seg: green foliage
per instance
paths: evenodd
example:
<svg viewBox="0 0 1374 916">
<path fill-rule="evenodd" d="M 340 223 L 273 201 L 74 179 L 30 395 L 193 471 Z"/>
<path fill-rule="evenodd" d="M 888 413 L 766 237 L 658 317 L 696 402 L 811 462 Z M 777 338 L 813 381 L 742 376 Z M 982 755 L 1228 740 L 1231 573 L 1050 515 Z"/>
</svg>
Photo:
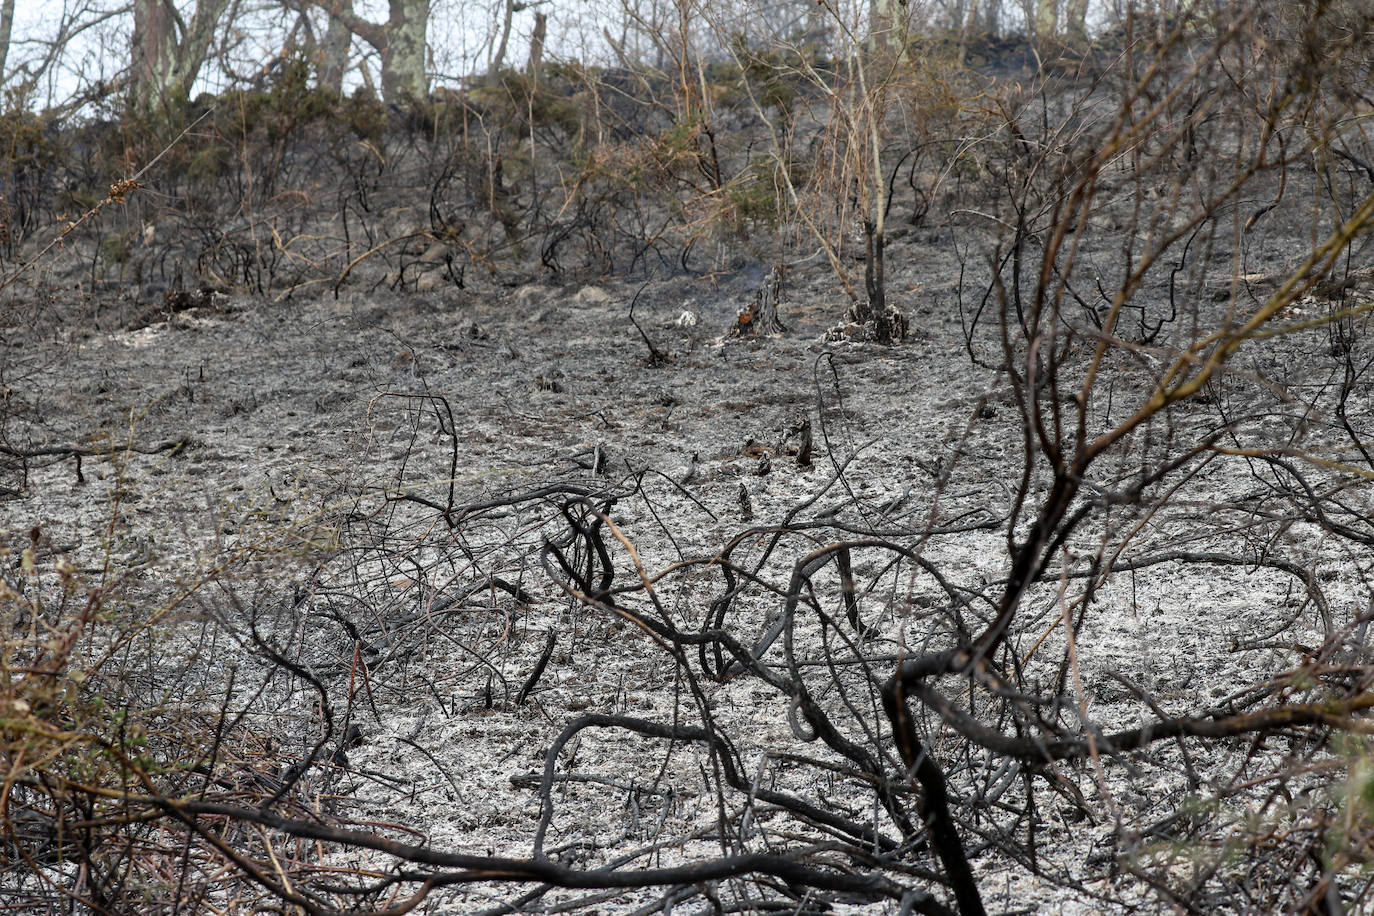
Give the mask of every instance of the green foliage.
<svg viewBox="0 0 1374 916">
<path fill-rule="evenodd" d="M 187 154 L 186 176 L 193 183 L 214 182 L 229 172 L 234 163 L 234 150 L 228 143 L 218 142 L 209 142 L 198 145 Z"/>
<path fill-rule="evenodd" d="M 282 63 L 271 86 L 261 90 L 236 90 L 220 98 L 216 111 L 216 125 L 222 135 L 259 136 L 271 143 L 276 143 L 291 137 L 305 125 L 328 123 L 337 119 L 341 106 L 341 97 L 331 89 L 310 85 L 311 65 L 302 57 L 293 57 Z"/>
<path fill-rule="evenodd" d="M 725 202 L 719 216 L 734 234 L 743 236 L 759 228 L 765 228 L 771 232 L 777 229 L 785 211 L 783 194 L 774 168 L 768 163 L 757 162 L 752 164 L 725 186 L 722 197 Z"/>
<path fill-rule="evenodd" d="M 490 125 L 503 124 L 506 131 L 519 135 L 533 129 L 558 131 L 568 138 L 581 133 L 585 113 L 580 106 L 572 76 L 576 72 L 566 67 L 546 69 L 538 82 L 527 72 L 508 69 L 504 70 L 470 90 L 465 100 L 472 112 Z"/>
<path fill-rule="evenodd" d="M 103 590 L 84 583 L 73 565 L 64 559 L 40 565 L 38 551 L 32 547 L 19 551 L 18 575 L 12 580 L 0 579 L 0 760 L 5 768 L 7 785 L 43 782 L 56 794 L 67 796 L 78 785 L 87 790 L 119 785 L 127 774 L 125 748 L 143 735 L 143 724 L 125 708 L 113 706 L 99 693 L 100 673 L 85 666 L 86 642 L 109 615 Z M 12 799 L 0 797 L 0 809 L 9 809 Z"/>
<path fill-rule="evenodd" d="M 102 238 L 99 244 L 99 250 L 100 256 L 106 263 L 122 265 L 128 261 L 132 252 L 134 233 L 130 232 L 109 235 Z"/>
<path fill-rule="evenodd" d="M 387 129 L 387 118 L 385 106 L 373 95 L 361 87 L 349 98 L 339 100 L 337 113 L 356 138 L 376 143 L 380 143 Z"/>
<path fill-rule="evenodd" d="M 734 61 L 707 67 L 706 76 L 711 84 L 721 87 L 720 102 L 736 107 L 747 102 L 746 88 L 752 91 L 754 99 L 765 108 L 774 107 L 785 116 L 790 113 L 800 95 L 807 86 L 806 72 L 811 63 L 809 56 L 804 56 L 790 47 L 774 48 L 762 48 L 750 45 L 742 35 L 735 40 Z"/>
<path fill-rule="evenodd" d="M 39 214 L 54 182 L 56 170 L 65 153 L 60 137 L 49 120 L 28 110 L 23 95 L 11 91 L 6 93 L 0 115 L 0 251 L 11 257 L 36 226 Z"/>
</svg>

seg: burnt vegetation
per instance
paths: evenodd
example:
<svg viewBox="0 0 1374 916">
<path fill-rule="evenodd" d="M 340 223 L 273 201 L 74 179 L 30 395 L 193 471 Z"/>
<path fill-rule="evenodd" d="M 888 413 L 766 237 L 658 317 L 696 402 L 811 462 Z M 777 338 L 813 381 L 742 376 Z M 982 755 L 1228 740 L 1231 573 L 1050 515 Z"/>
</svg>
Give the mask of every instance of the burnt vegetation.
<svg viewBox="0 0 1374 916">
<path fill-rule="evenodd" d="M 268 505 L 192 568 L 158 578 L 73 560 L 36 523 L 13 526 L 0 593 L 0 885 L 11 905 L 36 912 L 635 912 L 838 912 L 851 905 L 930 914 L 1017 911 L 1009 886 L 1048 888 L 1103 911 L 1352 913 L 1370 908 L 1374 583 L 1369 326 L 1374 153 L 1368 133 L 1372 27 L 1361 6 L 1244 4 L 1123 22 L 1089 46 L 1056 49 L 1022 72 L 1024 45 L 865 47 L 863 70 L 796 45 L 767 52 L 741 45 L 713 65 L 615 70 L 548 63 L 398 108 L 313 87 L 303 61 L 279 68 L 270 86 L 65 130 L 17 110 L 0 121 L 2 290 L 36 322 L 73 304 L 37 292 L 60 261 L 89 295 L 126 290 L 128 303 L 83 317 L 95 327 L 140 327 L 247 290 L 264 302 L 364 288 L 426 292 L 499 278 L 645 277 L 715 270 L 740 253 L 769 265 L 822 252 L 841 291 L 831 339 L 881 354 L 921 326 L 883 282 L 889 239 L 927 231 L 959 248 L 962 359 L 982 373 L 941 453 L 880 499 L 859 478 L 870 435 L 849 420 L 843 369 L 822 354 L 804 442 L 761 457 L 815 467 L 808 497 L 766 520 L 694 494 L 688 478 L 593 454 L 584 473 L 493 488 L 458 466 L 463 414 L 439 391 L 387 391 L 371 401 L 399 454 L 389 481 Z M 9 518 L 21 513 L 30 468 L 94 455 L 106 446 L 46 442 L 25 356 L 0 367 L 0 465 Z M 458 771 L 449 752 L 469 721 L 503 718 L 540 731 L 532 743 L 515 725 L 481 772 Z M 510 797 L 503 849 L 472 849 L 477 798 L 497 786 Z M 384 769 L 362 749 L 384 727 L 402 735 L 406 764 Z M 402 802 L 442 812 L 452 829 L 388 819 Z M 786 318 L 781 265 L 758 296 Z M 593 672 L 613 654 L 631 676 L 609 689 Z M 585 702 L 544 702 L 556 685 L 587 685 Z"/>
</svg>

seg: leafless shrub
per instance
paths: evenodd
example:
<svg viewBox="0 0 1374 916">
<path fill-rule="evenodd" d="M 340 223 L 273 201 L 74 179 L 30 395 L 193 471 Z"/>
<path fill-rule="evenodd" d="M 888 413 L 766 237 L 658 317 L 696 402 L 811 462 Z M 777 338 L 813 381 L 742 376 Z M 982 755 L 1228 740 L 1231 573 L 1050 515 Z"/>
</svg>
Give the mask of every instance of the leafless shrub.
<svg viewBox="0 0 1374 916">
<path fill-rule="evenodd" d="M 1345 255 L 1359 251 L 1374 211 L 1369 189 L 1297 171 L 1303 152 L 1344 132 L 1343 102 L 1292 76 L 1303 55 L 1259 54 L 1266 22 L 1245 8 L 1215 22 L 1193 18 L 1078 91 L 1033 95 L 1044 115 L 1007 103 L 1008 208 L 994 215 L 1009 230 L 991 260 L 989 311 L 970 314 L 969 346 L 1006 384 L 1021 439 L 1023 469 L 1002 511 L 950 495 L 977 486 L 978 466 L 960 455 L 935 473 L 915 515 L 850 500 L 848 524 L 815 507 L 846 480 L 841 462 L 830 485 L 775 526 L 742 532 L 709 556 L 649 567 L 614 508 L 639 499 L 654 518 L 650 476 L 636 472 L 618 489 L 570 483 L 467 505 L 409 489 L 388 498 L 375 584 L 407 568 L 423 613 L 435 593 L 472 597 L 499 579 L 524 596 L 535 542 L 543 575 L 577 609 L 623 623 L 667 662 L 675 698 L 670 718 L 599 712 L 572 718 L 546 754 L 528 858 L 504 859 L 441 854 L 260 813 L 235 814 L 291 834 L 382 852 L 396 865 L 389 882 L 421 897 L 437 886 L 485 880 L 528 881 L 550 888 L 664 887 L 653 908 L 698 896 L 719 909 L 889 899 L 923 912 L 984 911 L 974 861 L 987 856 L 1070 888 L 1082 883 L 1037 854 L 1052 819 L 1099 826 L 1107 851 L 1139 883 L 1098 894 L 1154 893 L 1182 907 L 1305 911 L 1324 899 L 1363 900 L 1349 867 L 1363 859 L 1364 809 L 1324 788 L 1350 761 L 1332 733 L 1363 731 L 1371 673 L 1359 649 L 1367 624 L 1368 582 L 1331 593 L 1320 570 L 1334 557 L 1367 558 L 1369 516 L 1351 494 L 1364 439 L 1348 415 L 1363 376 L 1347 344 L 1365 309 L 1315 299 Z M 664 741 L 662 770 L 675 767 L 675 746 L 699 748 L 699 792 L 718 801 L 710 856 L 699 853 L 690 832 L 637 847 L 596 848 L 586 868 L 545 849 L 560 806 L 559 779 L 612 780 L 625 774 L 560 769 L 568 742 L 593 727 Z M 1173 665 L 1146 682 L 1126 671 L 1105 635 L 1111 603 L 1137 607 L 1162 575 L 1245 590 L 1270 630 L 1234 640 L 1235 662 L 1212 650 L 1193 661 L 1229 687 L 1208 697 L 1175 695 Z M 1247 269 L 1261 220 L 1316 216 L 1315 243 L 1266 275 Z M 1000 531 L 1006 543 L 999 574 L 981 582 L 951 567 L 949 542 L 973 529 Z M 1099 721 L 1093 708 L 1112 682 L 1139 707 L 1135 722 Z M 1218 637 L 1219 621 L 1150 636 L 1169 654 Z M 776 726 L 737 717 L 720 700 L 745 682 Z M 1216 491 L 1209 474 L 1232 463 L 1253 469 L 1254 486 L 1239 495 Z M 1325 354 L 1342 385 L 1312 384 L 1308 374 L 1314 354 Z M 692 863 L 660 870 L 633 864 L 670 851 Z M 1271 854 L 1237 859 L 1233 852 L 1259 844 Z"/>
<path fill-rule="evenodd" d="M 966 348 L 991 382 L 945 459 L 903 497 L 878 502 L 851 485 L 853 455 L 828 443 L 829 480 L 775 523 L 726 532 L 712 551 L 690 556 L 677 534 L 724 523 L 674 481 L 645 468 L 610 469 L 597 453 L 587 475 L 526 486 L 464 477 L 452 405 L 432 392 L 379 395 L 401 455 L 394 480 L 349 494 L 323 546 L 289 519 L 263 518 L 303 560 L 287 569 L 207 570 L 161 604 L 115 607 L 118 575 L 87 583 L 32 535 L 4 588 L 0 699 L 4 873 L 32 906 L 75 900 L 96 910 L 283 902 L 308 913 L 399 911 L 494 884 L 491 912 L 621 905 L 651 912 L 695 902 L 714 911 L 804 910 L 880 903 L 917 913 L 984 913 L 986 864 L 1124 906 L 1152 897 L 1183 910 L 1297 912 L 1367 905 L 1371 782 L 1365 743 L 1374 676 L 1365 642 L 1371 614 L 1367 322 L 1365 255 L 1374 211 L 1359 92 L 1306 76 L 1318 54 L 1361 66 L 1364 31 L 1322 18 L 1289 22 L 1249 4 L 1223 14 L 1194 12 L 1127 44 L 1106 66 L 1046 72 L 1043 83 L 996 100 L 999 134 L 983 147 L 1004 192 L 971 217 L 1003 227 L 966 317 Z M 445 716 L 519 709 L 553 717 L 545 687 L 607 647 L 637 655 L 636 682 L 567 711 L 533 772 L 514 776 L 537 806 L 511 823 L 501 852 L 440 848 L 415 824 L 376 824 L 365 795 L 462 797 L 463 783 L 416 734 L 404 740 L 432 766 L 430 785 L 349 762 L 357 743 L 422 690 Z M 476 116 L 431 195 L 426 231 L 373 224 L 365 179 L 339 205 L 367 226 L 346 267 L 375 254 L 402 276 L 414 232 L 460 247 L 459 200 L 479 193 L 512 248 L 537 224 L 553 262 L 560 248 L 534 162 L 512 195 L 510 226 L 498 208 L 516 143 Z M 638 156 L 657 187 L 726 189 L 728 165 L 713 174 L 699 120 Z M 998 501 L 972 440 L 1015 438 L 1020 469 Z M 234 668 L 215 678 L 183 662 L 225 648 L 265 664 L 253 684 Z M 574 817 L 575 804 L 626 804 L 625 829 L 606 837 Z M 1271 250 L 1263 227 L 1279 221 L 1309 227 L 1302 250 Z M 1083 872 L 1044 856 L 1044 845 L 1087 838 Z M 625 216 L 646 252 L 663 237 L 644 209 Z M 156 640 L 174 623 L 200 643 L 160 657 Z M 589 202 L 584 239 L 616 250 Z M 578 756 L 591 731 L 609 735 L 615 753 Z M 981 570 L 967 560 L 973 534 L 996 546 Z M 185 615 L 192 588 L 205 591 L 202 616 Z M 995 427 L 994 397 L 1014 419 Z"/>
<path fill-rule="evenodd" d="M 0 879 L 8 904 L 37 912 L 82 908 L 98 913 L 136 908 L 148 912 L 195 911 L 251 890 L 254 856 L 276 857 L 278 876 L 296 870 L 295 851 L 273 849 L 273 842 L 221 820 L 198 836 L 159 800 L 215 797 L 254 804 L 270 798 L 304 814 L 290 786 L 301 775 L 280 769 L 257 705 L 272 688 L 272 675 L 239 667 L 248 634 L 227 630 L 202 593 L 219 593 L 249 568 L 259 582 L 321 554 L 320 529 L 280 519 L 262 527 L 245 519 L 237 547 L 203 568 L 187 569 L 150 591 L 144 577 L 157 558 L 132 563 L 112 538 L 103 561 L 55 544 L 37 527 L 4 546 L 5 570 L 0 589 Z M 239 863 L 227 874 L 223 862 Z"/>
</svg>

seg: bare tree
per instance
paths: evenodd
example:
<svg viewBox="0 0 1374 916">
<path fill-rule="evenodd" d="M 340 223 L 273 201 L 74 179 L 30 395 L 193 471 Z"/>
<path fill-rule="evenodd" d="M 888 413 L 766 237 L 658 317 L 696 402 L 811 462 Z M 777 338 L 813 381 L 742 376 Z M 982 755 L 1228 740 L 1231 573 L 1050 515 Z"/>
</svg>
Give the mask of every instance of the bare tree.
<svg viewBox="0 0 1374 916">
<path fill-rule="evenodd" d="M 535 12 L 535 25 L 531 37 L 528 70 L 530 75 L 536 82 L 539 80 L 543 57 L 547 26 L 547 15 L 542 12 Z"/>
<path fill-rule="evenodd" d="M 352 34 L 337 18 L 329 16 L 327 28 L 319 49 L 319 84 L 323 87 L 332 89 L 338 92 L 342 91 L 344 73 L 348 68 L 348 58 L 352 40 Z M 346 6 L 351 12 L 351 2 L 344 0 Z"/>
<path fill-rule="evenodd" d="M 3 82 L 12 32 L 15 8 L 15 0 L 3 0 L 0 4 L 0 82 Z"/>
<path fill-rule="evenodd" d="M 490 57 L 487 69 L 489 73 L 494 73 L 500 70 L 504 63 L 507 48 L 516 4 L 513 0 L 505 0 L 502 6 L 502 16 L 499 37 Z"/>
<path fill-rule="evenodd" d="M 328 0 L 317 5 L 334 21 L 377 51 L 381 62 L 381 89 L 383 98 L 388 102 L 399 102 L 409 98 L 423 98 L 428 95 L 429 83 L 427 68 L 427 33 L 431 8 L 430 0 L 390 0 L 388 20 L 383 24 L 362 18 L 354 11 L 351 0 Z"/>
<path fill-rule="evenodd" d="M 910 11 L 907 3 L 890 0 L 871 0 L 869 23 L 869 45 L 871 49 L 897 50 L 901 52 L 905 45 L 910 27 Z"/>
<path fill-rule="evenodd" d="M 1058 10 L 1055 0 L 1023 0 L 1023 8 L 1027 24 L 1027 32 L 1032 41 L 1037 44 L 1053 39 L 1058 30 Z"/>
<path fill-rule="evenodd" d="M 229 4 L 229 0 L 200 0 L 188 23 L 171 0 L 134 0 L 134 30 L 132 40 L 132 102 L 136 109 L 146 111 L 161 105 L 175 105 L 186 99 L 208 56 L 216 30 Z"/>
<path fill-rule="evenodd" d="M 1089 0 L 1068 0 L 1065 7 L 1064 18 L 1064 31 L 1067 38 L 1070 42 L 1080 43 L 1087 40 L 1087 14 L 1089 6 Z"/>
</svg>

